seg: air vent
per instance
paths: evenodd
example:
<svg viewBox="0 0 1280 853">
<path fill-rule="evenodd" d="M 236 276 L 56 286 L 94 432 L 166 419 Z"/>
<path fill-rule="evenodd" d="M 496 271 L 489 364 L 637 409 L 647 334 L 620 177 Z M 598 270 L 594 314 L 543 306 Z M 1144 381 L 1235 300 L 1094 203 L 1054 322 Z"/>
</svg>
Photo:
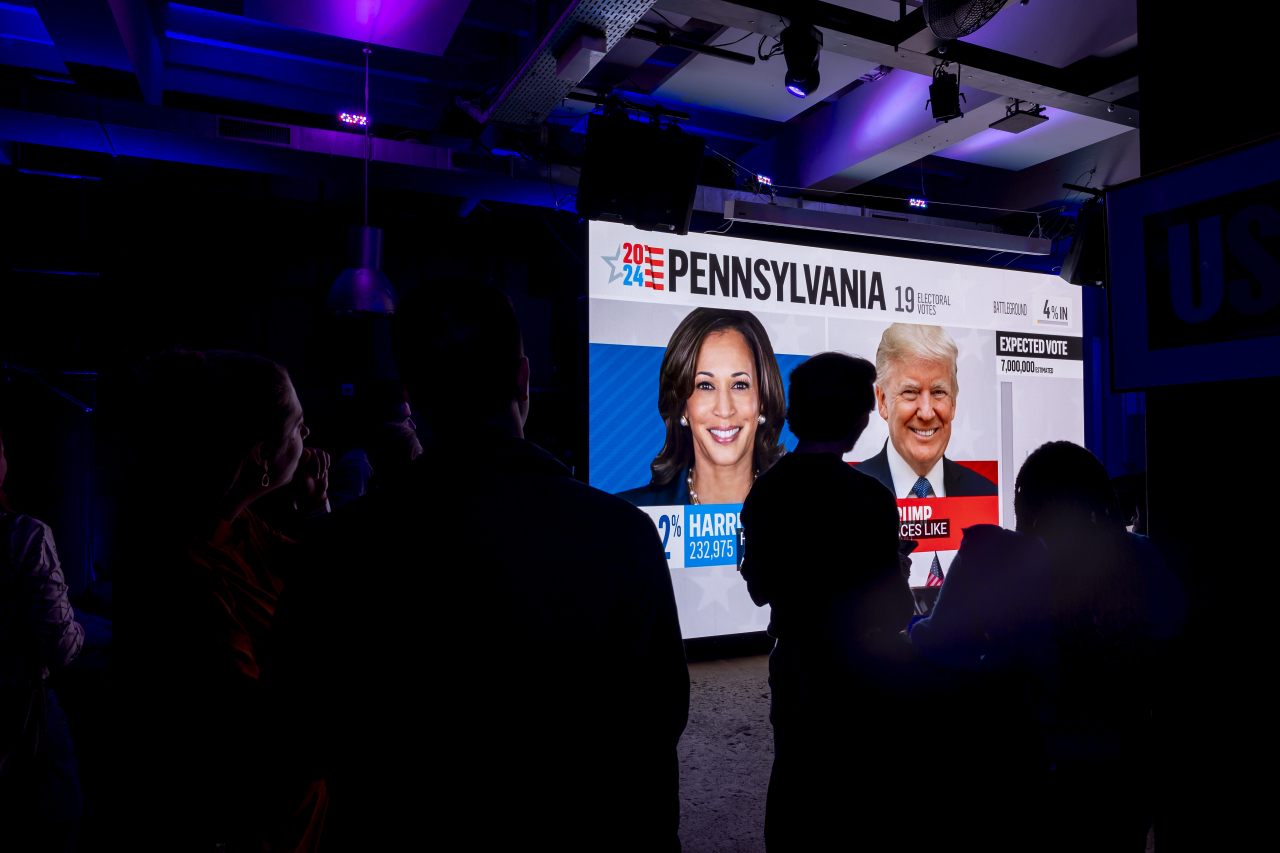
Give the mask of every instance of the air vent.
<svg viewBox="0 0 1280 853">
<path fill-rule="evenodd" d="M 456 151 L 452 151 L 451 156 L 451 165 L 455 169 L 486 172 L 507 175 L 511 175 L 511 163 L 510 158 Z"/>
<path fill-rule="evenodd" d="M 287 125 L 280 125 L 229 117 L 217 116 L 217 136 L 221 138 L 230 138 L 288 147 L 291 145 L 291 127 Z"/>
<path fill-rule="evenodd" d="M 906 222 L 911 221 L 905 217 L 892 216 L 872 213 L 871 218 L 883 219 L 897 221 Z"/>
</svg>

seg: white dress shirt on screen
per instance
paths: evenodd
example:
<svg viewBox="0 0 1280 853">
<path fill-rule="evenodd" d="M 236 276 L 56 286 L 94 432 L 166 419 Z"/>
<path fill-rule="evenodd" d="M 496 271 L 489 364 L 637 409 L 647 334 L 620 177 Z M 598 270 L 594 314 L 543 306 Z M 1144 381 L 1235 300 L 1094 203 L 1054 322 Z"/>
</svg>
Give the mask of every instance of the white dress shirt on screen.
<svg viewBox="0 0 1280 853">
<path fill-rule="evenodd" d="M 916 498 L 912 489 L 919 477 L 890 441 L 887 447 L 887 455 L 894 486 L 895 497 L 899 499 Z M 945 497 L 944 470 L 944 461 L 940 458 L 926 476 L 930 485 L 930 490 L 926 497 Z"/>
</svg>

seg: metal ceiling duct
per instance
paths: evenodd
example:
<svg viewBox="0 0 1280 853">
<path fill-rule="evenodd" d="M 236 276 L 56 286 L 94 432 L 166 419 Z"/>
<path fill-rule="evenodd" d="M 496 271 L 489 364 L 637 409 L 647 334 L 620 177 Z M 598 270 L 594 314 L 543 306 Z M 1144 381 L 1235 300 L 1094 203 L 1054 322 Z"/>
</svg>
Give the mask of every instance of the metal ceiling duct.
<svg viewBox="0 0 1280 853">
<path fill-rule="evenodd" d="M 457 100 L 458 105 L 480 123 L 494 122 L 518 126 L 538 126 L 580 81 L 560 79 L 557 75 L 558 56 L 584 31 L 604 33 L 606 53 L 616 45 L 654 5 L 654 0 L 579 0 L 570 3 L 511 79 L 496 93 L 467 101 Z"/>
<path fill-rule="evenodd" d="M 389 315 L 395 312 L 395 291 L 389 279 L 381 270 L 383 231 L 377 227 L 354 226 L 349 229 L 349 266 L 340 273 L 329 290 L 326 300 L 326 310 L 334 314 L 352 315 L 362 313 Z"/>
</svg>

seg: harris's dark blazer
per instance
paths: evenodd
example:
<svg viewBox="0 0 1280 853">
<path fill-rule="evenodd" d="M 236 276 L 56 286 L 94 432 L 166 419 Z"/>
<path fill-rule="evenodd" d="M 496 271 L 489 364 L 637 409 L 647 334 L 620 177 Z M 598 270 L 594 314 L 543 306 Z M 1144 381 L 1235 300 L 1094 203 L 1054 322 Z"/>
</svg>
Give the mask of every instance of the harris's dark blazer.
<svg viewBox="0 0 1280 853">
<path fill-rule="evenodd" d="M 947 497 L 984 496 L 993 496 L 998 494 L 997 486 L 985 477 L 972 470 L 950 460 L 944 456 L 943 463 L 944 481 L 943 485 Z M 892 475 L 887 455 L 888 439 L 879 453 L 869 459 L 857 464 L 854 467 L 878 480 L 893 493 L 894 489 Z"/>
<path fill-rule="evenodd" d="M 620 492 L 616 495 L 638 507 L 651 506 L 667 506 L 686 505 L 690 504 L 690 499 L 688 487 L 685 475 L 681 475 L 664 485 L 648 485 Z"/>
</svg>

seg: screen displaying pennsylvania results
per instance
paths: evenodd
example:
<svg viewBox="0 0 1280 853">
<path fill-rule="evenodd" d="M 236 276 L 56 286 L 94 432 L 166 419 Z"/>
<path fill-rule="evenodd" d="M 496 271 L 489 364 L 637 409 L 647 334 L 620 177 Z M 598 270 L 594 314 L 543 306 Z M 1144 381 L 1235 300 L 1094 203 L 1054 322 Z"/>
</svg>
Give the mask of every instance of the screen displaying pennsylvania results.
<svg viewBox="0 0 1280 853">
<path fill-rule="evenodd" d="M 768 608 L 755 607 L 738 572 L 738 516 L 745 493 L 712 505 L 697 492 L 726 471 L 762 471 L 798 441 L 785 424 L 785 390 L 789 371 L 817 352 L 838 351 L 876 362 L 879 350 L 899 356 L 884 363 L 894 387 L 883 389 L 865 432 L 845 459 L 895 492 L 903 537 L 919 543 L 912 557 L 911 586 L 939 585 L 959 545 L 964 528 L 981 522 L 1013 526 L 1013 480 L 1029 452 L 1049 440 L 1084 442 L 1082 322 L 1079 289 L 1044 274 L 852 253 L 709 234 L 663 235 L 613 223 L 591 222 L 589 242 L 589 443 L 592 485 L 630 500 L 652 516 L 668 558 L 685 638 L 762 631 L 768 624 Z M 900 390 L 913 384 L 951 389 L 928 403 Z M 793 519 L 797 536 L 804 536 L 802 511 Z M 914 359 L 922 347 L 934 357 Z"/>
</svg>

